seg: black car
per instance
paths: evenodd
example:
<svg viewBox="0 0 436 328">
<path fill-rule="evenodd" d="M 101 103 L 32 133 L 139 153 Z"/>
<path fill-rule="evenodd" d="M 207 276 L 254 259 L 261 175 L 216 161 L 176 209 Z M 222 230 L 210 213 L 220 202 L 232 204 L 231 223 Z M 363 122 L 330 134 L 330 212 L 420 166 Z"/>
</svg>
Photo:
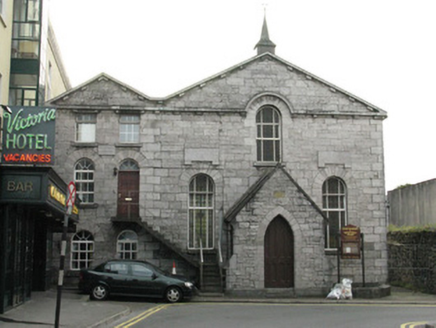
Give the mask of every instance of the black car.
<svg viewBox="0 0 436 328">
<path fill-rule="evenodd" d="M 106 300 L 110 295 L 142 296 L 145 297 L 162 298 L 171 303 L 177 302 L 183 299 L 188 299 L 193 295 L 194 285 L 183 276 L 172 275 L 145 261 L 131 260 L 110 260 L 99 265 L 92 269 L 82 269 L 80 272 L 79 285 L 79 289 L 86 293 L 90 293 L 90 298 L 94 300 Z"/>
</svg>

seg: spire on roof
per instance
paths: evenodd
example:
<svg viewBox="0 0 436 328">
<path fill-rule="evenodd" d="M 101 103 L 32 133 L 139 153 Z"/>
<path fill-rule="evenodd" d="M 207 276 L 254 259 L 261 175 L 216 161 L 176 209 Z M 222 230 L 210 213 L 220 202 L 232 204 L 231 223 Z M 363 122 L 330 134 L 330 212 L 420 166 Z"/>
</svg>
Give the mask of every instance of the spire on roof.
<svg viewBox="0 0 436 328">
<path fill-rule="evenodd" d="M 266 18 L 266 14 L 265 14 L 262 28 L 261 37 L 258 43 L 256 44 L 255 48 L 257 48 L 258 55 L 267 52 L 274 54 L 275 54 L 275 49 L 276 45 L 270 40 L 267 25 Z"/>
</svg>

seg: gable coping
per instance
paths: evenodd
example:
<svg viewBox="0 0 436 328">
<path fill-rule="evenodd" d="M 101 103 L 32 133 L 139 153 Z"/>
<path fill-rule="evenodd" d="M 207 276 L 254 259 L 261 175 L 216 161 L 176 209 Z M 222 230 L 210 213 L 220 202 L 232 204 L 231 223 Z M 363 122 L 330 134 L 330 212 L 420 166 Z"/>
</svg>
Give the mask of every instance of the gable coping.
<svg viewBox="0 0 436 328">
<path fill-rule="evenodd" d="M 267 169 L 253 185 L 249 187 L 245 193 L 231 206 L 224 216 L 224 222 L 231 223 L 235 219 L 238 214 L 246 205 L 257 193 L 264 185 L 279 169 L 288 177 L 291 182 L 304 197 L 308 200 L 311 205 L 320 215 L 327 224 L 329 220 L 322 210 L 314 201 L 304 190 L 292 177 L 289 172 L 287 172 L 281 164 L 277 164 L 274 168 Z"/>
<path fill-rule="evenodd" d="M 311 80 L 315 80 L 324 85 L 332 92 L 338 92 L 348 97 L 351 102 L 356 101 L 364 105 L 370 113 L 369 115 L 372 115 L 376 117 L 385 118 L 387 117 L 387 112 L 376 106 L 344 90 L 293 64 L 272 53 L 267 52 L 253 57 L 240 63 L 189 86 L 171 94 L 165 97 L 152 97 L 148 96 L 128 85 L 116 79 L 105 73 L 102 73 L 72 89 L 54 98 L 50 99 L 47 103 L 52 104 L 58 100 L 66 97 L 89 84 L 100 79 L 105 78 L 118 84 L 123 88 L 125 88 L 137 94 L 139 99 L 143 98 L 149 101 L 154 102 L 158 105 L 177 97 L 182 97 L 188 92 L 196 88 L 202 88 L 207 85 L 207 83 L 216 79 L 224 78 L 233 71 L 242 69 L 247 65 L 258 60 L 264 60 L 270 58 L 279 62 L 286 66 L 289 71 L 297 71 L 306 76 L 307 79 Z M 145 110 L 165 110 L 166 108 L 157 106 L 156 108 L 150 108 L 144 107 Z M 336 113 L 339 115 L 351 115 L 351 113 Z M 314 115 L 322 115 L 323 111 L 319 113 L 311 113 Z M 329 115 L 336 114 L 334 113 L 326 113 Z"/>
</svg>

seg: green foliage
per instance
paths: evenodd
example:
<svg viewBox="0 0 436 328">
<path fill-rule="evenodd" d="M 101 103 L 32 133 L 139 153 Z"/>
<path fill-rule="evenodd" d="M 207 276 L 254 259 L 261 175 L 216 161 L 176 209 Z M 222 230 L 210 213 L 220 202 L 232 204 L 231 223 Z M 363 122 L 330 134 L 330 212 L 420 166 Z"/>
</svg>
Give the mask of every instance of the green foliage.
<svg viewBox="0 0 436 328">
<path fill-rule="evenodd" d="M 401 185 L 395 188 L 394 190 L 401 189 L 405 188 L 409 186 L 412 186 L 412 184 L 407 184 L 409 183 L 402 185 Z"/>
</svg>

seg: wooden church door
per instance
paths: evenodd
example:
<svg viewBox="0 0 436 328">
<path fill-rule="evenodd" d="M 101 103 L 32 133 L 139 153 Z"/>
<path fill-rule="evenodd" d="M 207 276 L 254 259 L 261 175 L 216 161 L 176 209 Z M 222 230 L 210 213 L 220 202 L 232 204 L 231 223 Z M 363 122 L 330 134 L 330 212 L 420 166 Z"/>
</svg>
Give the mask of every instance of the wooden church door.
<svg viewBox="0 0 436 328">
<path fill-rule="evenodd" d="M 269 225 L 265 234 L 264 247 L 264 256 L 265 288 L 285 288 L 294 287 L 294 248 L 293 233 L 291 228 L 285 219 L 278 215 Z"/>
</svg>

